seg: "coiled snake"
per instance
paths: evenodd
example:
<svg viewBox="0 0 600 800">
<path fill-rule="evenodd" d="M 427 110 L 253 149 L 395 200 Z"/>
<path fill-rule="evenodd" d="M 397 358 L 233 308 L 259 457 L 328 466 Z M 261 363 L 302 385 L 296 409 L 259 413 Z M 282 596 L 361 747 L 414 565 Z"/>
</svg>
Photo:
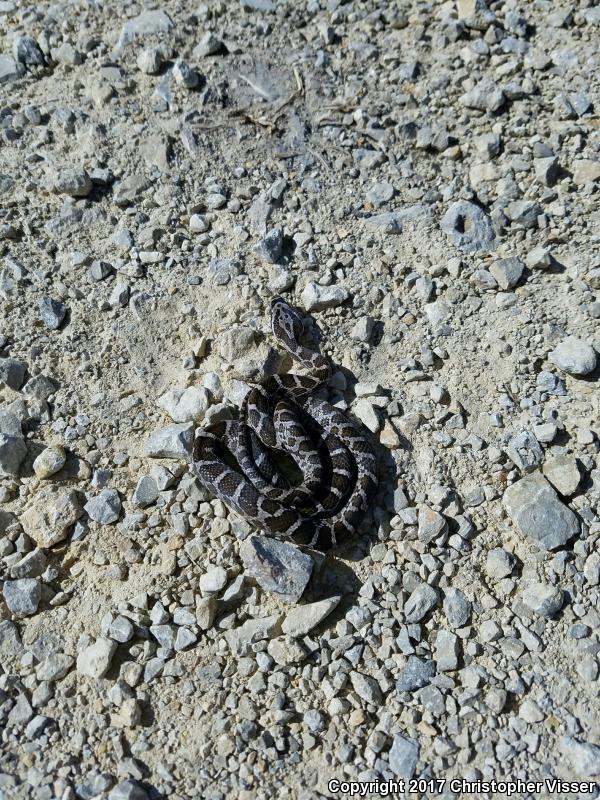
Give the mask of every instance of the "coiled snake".
<svg viewBox="0 0 600 800">
<path fill-rule="evenodd" d="M 252 388 L 243 400 L 237 419 L 215 423 L 199 431 L 195 439 L 192 456 L 193 471 L 203 485 L 251 524 L 278 538 L 288 538 L 300 545 L 327 551 L 355 532 L 377 488 L 377 465 L 374 451 L 355 423 L 329 403 L 312 395 L 328 381 L 331 370 L 324 356 L 299 344 L 303 323 L 297 311 L 278 296 L 271 303 L 271 322 L 273 335 L 298 363 L 312 371 L 310 375 L 287 374 L 271 376 L 264 385 Z M 283 469 L 290 458 L 297 469 Z M 289 472 L 301 473 L 301 480 L 288 477 Z"/>
</svg>

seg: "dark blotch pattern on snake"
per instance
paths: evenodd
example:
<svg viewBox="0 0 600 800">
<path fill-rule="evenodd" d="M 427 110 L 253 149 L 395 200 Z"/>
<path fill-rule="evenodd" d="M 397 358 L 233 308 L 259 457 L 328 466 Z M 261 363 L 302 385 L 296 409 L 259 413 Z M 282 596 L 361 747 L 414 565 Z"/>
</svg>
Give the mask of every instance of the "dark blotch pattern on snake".
<svg viewBox="0 0 600 800">
<path fill-rule="evenodd" d="M 299 344 L 303 323 L 298 313 L 281 298 L 274 298 L 271 308 L 272 331 L 276 339 L 297 362 L 310 370 L 311 375 L 284 374 L 270 377 L 264 385 L 252 388 L 244 398 L 237 419 L 212 424 L 199 432 L 195 440 L 192 457 L 193 470 L 203 485 L 251 524 L 278 538 L 288 538 L 297 544 L 327 551 L 355 532 L 377 488 L 377 465 L 374 451 L 355 423 L 328 402 L 314 396 L 315 391 L 327 382 L 331 369 L 324 356 Z M 282 468 L 286 457 L 294 462 L 302 480 L 290 479 Z"/>
</svg>

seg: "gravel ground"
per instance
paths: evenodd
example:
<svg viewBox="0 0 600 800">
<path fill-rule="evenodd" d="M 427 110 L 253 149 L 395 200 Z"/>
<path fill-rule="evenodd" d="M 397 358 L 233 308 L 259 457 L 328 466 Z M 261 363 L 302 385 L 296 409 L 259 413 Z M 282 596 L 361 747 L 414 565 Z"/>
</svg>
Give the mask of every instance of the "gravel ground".
<svg viewBox="0 0 600 800">
<path fill-rule="evenodd" d="M 600 781 L 600 406 L 599 7 L 591 0 L 552 2 L 265 0 L 156 4 L 0 2 L 0 798 L 148 800 L 340 797 L 334 781 L 440 780 L 418 792 L 430 796 L 492 796 L 478 781 Z M 195 427 L 228 416 L 249 387 L 267 376 L 276 361 L 268 318 L 269 298 L 280 293 L 311 316 L 307 336 L 335 364 L 329 398 L 368 428 L 380 460 L 380 490 L 358 537 L 327 557 L 251 536 L 249 527 L 195 481 L 186 463 Z M 511 797 L 595 797 L 598 792 L 551 783 L 513 790 Z"/>
</svg>

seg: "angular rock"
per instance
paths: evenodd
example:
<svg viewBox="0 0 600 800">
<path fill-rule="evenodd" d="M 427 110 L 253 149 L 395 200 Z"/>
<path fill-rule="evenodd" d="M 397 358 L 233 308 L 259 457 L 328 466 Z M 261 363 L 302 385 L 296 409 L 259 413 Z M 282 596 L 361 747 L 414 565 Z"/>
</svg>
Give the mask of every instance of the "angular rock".
<svg viewBox="0 0 600 800">
<path fill-rule="evenodd" d="M 210 404 L 210 398 L 207 389 L 202 386 L 191 386 L 185 389 L 179 389 L 171 390 L 160 397 L 156 404 L 165 410 L 174 422 L 178 423 L 189 422 L 194 422 L 198 423 L 203 419 L 204 415 Z"/>
<path fill-rule="evenodd" d="M 412 655 L 408 657 L 407 662 L 396 683 L 396 689 L 400 692 L 417 690 L 427 685 L 436 672 L 434 661 L 421 659 Z"/>
<path fill-rule="evenodd" d="M 55 179 L 54 187 L 57 192 L 78 198 L 88 196 L 92 189 L 92 182 L 86 170 L 82 168 L 68 168 L 60 170 Z"/>
<path fill-rule="evenodd" d="M 312 281 L 309 281 L 302 293 L 302 303 L 307 312 L 318 311 L 326 309 L 340 307 L 350 296 L 350 292 L 344 287 L 335 285 L 331 286 L 322 286 Z"/>
<path fill-rule="evenodd" d="M 281 617 L 278 613 L 266 617 L 248 620 L 238 627 L 225 632 L 224 636 L 232 652 L 237 655 L 242 655 L 247 652 L 251 644 L 276 636 L 280 631 L 280 621 Z"/>
<path fill-rule="evenodd" d="M 64 448 L 57 446 L 45 448 L 36 458 L 33 463 L 33 469 L 37 477 L 42 480 L 50 477 L 62 469 L 66 461 L 66 454 Z"/>
<path fill-rule="evenodd" d="M 419 754 L 419 748 L 418 743 L 398 733 L 394 737 L 392 745 L 389 754 L 389 766 L 393 773 L 398 777 L 408 781 L 412 778 L 415 772 Z"/>
<path fill-rule="evenodd" d="M 15 81 L 22 77 L 25 73 L 25 69 L 24 65 L 14 60 L 10 55 L 0 54 L 0 85 L 6 83 Z"/>
<path fill-rule="evenodd" d="M 566 544 L 571 538 L 579 533 L 580 528 L 578 520 L 574 513 L 560 501 L 551 484 L 537 471 L 524 477 L 506 489 L 503 498 L 503 504 L 509 516 L 518 529 L 524 536 L 543 550 L 553 550 Z"/>
<path fill-rule="evenodd" d="M 486 560 L 486 567 L 485 565 L 486 574 L 493 580 L 497 581 L 509 576 L 512 572 L 516 564 L 516 559 L 513 554 L 501 548 L 494 548 L 487 553 Z"/>
<path fill-rule="evenodd" d="M 39 581 L 34 578 L 23 578 L 15 580 L 5 580 L 3 588 L 3 594 L 6 605 L 10 612 L 16 617 L 26 617 L 36 613 L 41 597 L 41 586 Z"/>
<path fill-rule="evenodd" d="M 426 583 L 420 583 L 413 591 L 407 600 L 404 606 L 404 612 L 407 623 L 418 622 L 423 619 L 430 610 L 435 607 L 438 602 L 439 598 L 437 590 Z"/>
<path fill-rule="evenodd" d="M 449 624 L 456 629 L 466 625 L 471 615 L 471 603 L 460 589 L 450 587 L 444 591 L 443 609 Z"/>
<path fill-rule="evenodd" d="M 507 452 L 510 458 L 521 471 L 526 472 L 533 470 L 543 462 L 543 451 L 534 435 L 529 431 L 522 431 L 510 439 L 507 446 Z"/>
<path fill-rule="evenodd" d="M 148 457 L 162 458 L 187 459 L 191 453 L 194 437 L 194 425 L 190 422 L 186 423 L 170 425 L 152 432 L 146 442 L 145 453 Z"/>
<path fill-rule="evenodd" d="M 162 9 L 144 11 L 134 18 L 129 20 L 123 25 L 117 45 L 118 48 L 121 48 L 138 38 L 163 34 L 167 34 L 173 29 L 174 24 L 170 18 Z"/>
<path fill-rule="evenodd" d="M 380 686 L 377 680 L 371 676 L 365 675 L 359 672 L 353 671 L 350 674 L 350 679 L 354 690 L 358 696 L 366 702 L 372 705 L 379 705 L 382 700 L 382 695 Z"/>
<path fill-rule="evenodd" d="M 91 519 L 101 525 L 110 524 L 118 520 L 121 512 L 121 501 L 117 489 L 105 489 L 99 494 L 89 499 L 83 508 Z"/>
<path fill-rule="evenodd" d="M 304 605 L 300 605 L 290 610 L 286 615 L 282 624 L 282 633 L 296 637 L 300 637 L 305 635 L 322 622 L 338 605 L 341 599 L 341 595 L 336 595 L 313 603 Z"/>
<path fill-rule="evenodd" d="M 64 303 L 49 297 L 43 297 L 39 302 L 39 308 L 42 321 L 49 330 L 57 330 L 62 324 L 66 315 L 67 309 Z"/>
<path fill-rule="evenodd" d="M 446 630 L 439 630 L 436 637 L 435 642 L 434 660 L 438 671 L 451 671 L 458 669 L 458 660 L 460 653 L 460 643 L 456 634 Z"/>
<path fill-rule="evenodd" d="M 86 676 L 97 679 L 102 678 L 109 671 L 113 656 L 117 648 L 117 644 L 111 639 L 105 637 L 101 637 L 84 649 L 77 657 L 77 671 Z"/>
<path fill-rule="evenodd" d="M 244 563 L 246 575 L 255 579 L 264 591 L 272 592 L 288 602 L 297 602 L 302 595 L 311 576 L 314 564 L 313 559 L 293 545 L 286 542 L 262 536 L 253 536 L 243 542 L 240 548 L 240 555 Z"/>
<path fill-rule="evenodd" d="M 4 384 L 11 389 L 17 391 L 21 388 L 24 382 L 27 366 L 25 362 L 12 358 L 0 358 L 0 385 Z"/>
<path fill-rule="evenodd" d="M 283 245 L 283 233 L 281 228 L 274 228 L 266 233 L 265 235 L 253 248 L 256 255 L 263 261 L 270 264 L 275 264 L 281 258 Z"/>
<path fill-rule="evenodd" d="M 495 279 L 502 290 L 506 291 L 515 287 L 519 281 L 523 273 L 524 265 L 522 261 L 516 257 L 509 257 L 495 261 L 490 265 L 489 270 L 492 275 Z"/>
<path fill-rule="evenodd" d="M 18 477 L 21 466 L 27 454 L 27 448 L 22 436 L 15 436 L 3 433 L 0 433 L 0 477 Z"/>
<path fill-rule="evenodd" d="M 547 479 L 561 495 L 566 496 L 573 495 L 577 490 L 581 481 L 581 474 L 575 457 L 571 455 L 558 455 L 546 461 L 542 467 L 542 472 Z"/>
<path fill-rule="evenodd" d="M 570 766 L 573 775 L 579 779 L 597 779 L 600 774 L 600 746 L 588 742 L 576 740 L 575 738 L 568 736 L 563 736 L 559 743 L 561 752 Z"/>
<path fill-rule="evenodd" d="M 141 476 L 139 479 L 132 496 L 132 501 L 135 506 L 139 508 L 145 508 L 155 503 L 158 498 L 159 492 L 157 484 L 153 477 L 149 476 Z"/>
<path fill-rule="evenodd" d="M 440 514 L 427 506 L 423 505 L 419 510 L 418 519 L 418 540 L 427 544 L 448 532 L 448 524 L 445 518 Z"/>
</svg>

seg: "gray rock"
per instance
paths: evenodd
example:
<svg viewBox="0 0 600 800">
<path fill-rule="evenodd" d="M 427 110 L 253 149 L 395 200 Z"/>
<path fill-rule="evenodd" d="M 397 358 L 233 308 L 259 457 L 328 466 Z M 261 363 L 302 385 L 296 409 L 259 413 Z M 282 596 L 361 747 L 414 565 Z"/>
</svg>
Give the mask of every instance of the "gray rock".
<svg viewBox="0 0 600 800">
<path fill-rule="evenodd" d="M 529 431 L 522 431 L 510 439 L 507 446 L 507 453 L 511 459 L 520 470 L 524 472 L 528 472 L 534 469 L 543 462 L 543 452 L 539 443 L 533 434 Z"/>
<path fill-rule="evenodd" d="M 537 375 L 536 384 L 537 388 L 549 394 L 557 396 L 565 396 L 567 393 L 565 385 L 557 376 L 550 372 L 546 371 L 542 371 Z"/>
<path fill-rule="evenodd" d="M 549 355 L 549 360 L 563 371 L 575 376 L 586 375 L 593 371 L 596 367 L 597 359 L 596 352 L 592 346 L 573 336 L 570 336 L 559 344 Z"/>
<path fill-rule="evenodd" d="M 156 482 L 151 476 L 141 476 L 138 481 L 132 496 L 132 501 L 135 506 L 141 508 L 145 508 L 155 503 L 158 498 L 159 492 Z"/>
<path fill-rule="evenodd" d="M 273 228 L 265 234 L 265 235 L 254 247 L 255 254 L 263 261 L 270 264 L 274 264 L 281 258 L 283 245 L 283 233 L 281 228 Z"/>
<path fill-rule="evenodd" d="M 52 724 L 53 720 L 45 715 L 36 715 L 30 720 L 25 729 L 25 734 L 28 739 L 32 740 L 40 737 L 47 727 Z"/>
<path fill-rule="evenodd" d="M 161 9 L 157 10 L 151 10 L 142 12 L 136 17 L 127 21 L 123 26 L 117 45 L 118 48 L 121 48 L 138 38 L 163 34 L 167 34 L 173 29 L 174 24 L 168 15 Z"/>
<path fill-rule="evenodd" d="M 10 577 L 14 579 L 25 578 L 32 578 L 41 577 L 47 566 L 48 560 L 43 550 L 37 548 L 26 554 L 17 562 L 10 567 Z"/>
<path fill-rule="evenodd" d="M 27 448 L 22 436 L 15 436 L 3 433 L 0 433 L 0 477 L 18 477 L 20 468 L 27 454 Z"/>
<path fill-rule="evenodd" d="M 418 537 L 421 542 L 429 543 L 448 532 L 448 524 L 445 518 L 440 514 L 434 510 L 424 505 L 419 509 L 418 518 Z"/>
<path fill-rule="evenodd" d="M 566 544 L 571 538 L 579 533 L 579 523 L 574 513 L 560 501 L 553 487 L 538 471 L 524 477 L 506 489 L 503 498 L 503 504 L 509 516 L 520 532 L 533 543 L 545 550 L 553 550 Z"/>
<path fill-rule="evenodd" d="M 286 615 L 282 624 L 282 632 L 291 636 L 298 637 L 304 636 L 314 628 L 334 610 L 338 605 L 341 599 L 341 595 L 336 595 L 313 603 L 298 606 L 290 610 Z"/>
<path fill-rule="evenodd" d="M 439 630 L 436 637 L 435 644 L 434 659 L 438 671 L 451 671 L 458 669 L 458 661 L 460 653 L 460 643 L 458 637 L 452 632 L 445 630 Z"/>
<path fill-rule="evenodd" d="M 564 736 L 560 741 L 560 750 L 567 761 L 574 776 L 579 779 L 590 779 L 600 777 L 600 746 L 584 741 L 579 741 L 572 737 L 568 736 Z"/>
<path fill-rule="evenodd" d="M 422 204 L 416 204 L 400 210 L 401 211 L 386 212 L 371 216 L 364 219 L 365 224 L 369 227 L 380 231 L 385 234 L 401 234 L 406 227 L 429 221 L 432 215 L 431 209 L 427 206 Z"/>
<path fill-rule="evenodd" d="M 459 97 L 459 103 L 465 107 L 492 113 L 501 108 L 505 101 L 505 96 L 502 90 L 492 80 L 485 78 L 470 90 Z"/>
<path fill-rule="evenodd" d="M 221 566 L 216 566 L 207 570 L 200 578 L 199 583 L 199 587 L 202 594 L 207 594 L 216 593 L 224 589 L 227 583 L 227 571 Z"/>
<path fill-rule="evenodd" d="M 9 665 L 21 655 L 23 648 L 18 628 L 16 624 L 8 620 L 0 620 L 0 659 L 2 664 Z"/>
<path fill-rule="evenodd" d="M 425 617 L 430 610 L 435 607 L 438 602 L 439 598 L 437 590 L 426 583 L 420 583 L 413 591 L 404 605 L 404 612 L 406 620 L 408 623 L 418 622 Z"/>
<path fill-rule="evenodd" d="M 411 779 L 415 772 L 419 755 L 419 747 L 417 743 L 399 733 L 394 736 L 392 746 L 389 753 L 389 762 L 390 768 L 396 776 L 407 781 Z"/>
<path fill-rule="evenodd" d="M 110 667 L 113 656 L 117 648 L 116 642 L 109 638 L 101 637 L 84 649 L 77 657 L 77 671 L 86 676 L 97 679 L 104 677 Z"/>
<path fill-rule="evenodd" d="M 152 635 L 165 650 L 171 650 L 174 648 L 175 638 L 177 634 L 177 630 L 175 626 L 170 624 L 156 624 L 150 626 L 149 630 Z"/>
<path fill-rule="evenodd" d="M 442 231 L 451 236 L 455 246 L 464 252 L 487 252 L 495 249 L 496 242 L 490 219 L 480 207 L 470 202 L 462 200 L 452 204 L 442 219 L 440 225 Z"/>
<path fill-rule="evenodd" d="M 34 578 L 24 578 L 15 580 L 5 580 L 3 588 L 3 595 L 7 607 L 12 614 L 17 617 L 24 617 L 34 615 L 38 608 L 41 597 L 41 586 L 39 581 Z"/>
<path fill-rule="evenodd" d="M 134 634 L 134 626 L 130 620 L 122 615 L 118 615 L 111 623 L 108 630 L 108 636 L 117 642 L 122 643 L 130 641 Z"/>
<path fill-rule="evenodd" d="M 134 174 L 116 183 L 113 187 L 113 201 L 117 206 L 124 207 L 129 205 L 137 200 L 148 186 L 148 180 L 144 175 Z"/>
<path fill-rule="evenodd" d="M 193 51 L 194 58 L 202 58 L 220 53 L 224 48 L 223 42 L 213 33 L 207 30 L 203 35 Z"/>
<path fill-rule="evenodd" d="M 191 452 L 194 439 L 194 425 L 191 423 L 178 424 L 170 425 L 152 432 L 146 443 L 145 454 L 150 457 L 161 458 L 187 459 Z"/>
<path fill-rule="evenodd" d="M 13 41 L 13 54 L 16 61 L 28 66 L 41 66 L 45 64 L 45 59 L 43 54 L 35 41 L 30 36 L 17 36 Z"/>
<path fill-rule="evenodd" d="M 118 520 L 121 512 L 121 502 L 118 491 L 114 489 L 105 489 L 99 494 L 89 499 L 84 508 L 90 519 L 102 525 L 114 523 Z"/>
<path fill-rule="evenodd" d="M 210 404 L 210 398 L 208 392 L 204 386 L 191 386 L 184 389 L 179 389 L 171 390 L 160 397 L 157 404 L 167 412 L 173 421 L 178 423 L 187 422 L 200 422 L 203 418 Z"/>
<path fill-rule="evenodd" d="M 108 800 L 149 800 L 149 795 L 143 787 L 138 781 L 129 779 L 121 782 L 115 785 L 110 792 L 108 796 Z"/>
<path fill-rule="evenodd" d="M 383 205 L 391 200 L 396 192 L 394 188 L 389 182 L 378 182 L 373 185 L 366 194 L 366 201 L 376 207 Z"/>
<path fill-rule="evenodd" d="M 524 265 L 522 261 L 516 257 L 507 257 L 509 258 L 500 259 L 492 263 L 488 269 L 497 282 L 501 289 L 505 291 L 514 288 L 519 281 L 523 273 Z"/>
<path fill-rule="evenodd" d="M 137 65 L 141 72 L 153 75 L 159 73 L 163 63 L 163 58 L 161 50 L 155 47 L 143 49 L 138 55 L 136 61 Z"/>
<path fill-rule="evenodd" d="M 512 572 L 516 564 L 516 559 L 513 554 L 508 552 L 501 548 L 494 548 L 488 552 L 486 559 L 486 564 L 485 568 L 487 576 L 495 581 L 497 581 L 509 576 Z"/>
<path fill-rule="evenodd" d="M 460 589 L 449 587 L 444 593 L 443 609 L 449 624 L 456 629 L 465 626 L 468 622 L 471 615 L 471 603 Z"/>
<path fill-rule="evenodd" d="M 60 171 L 56 177 L 54 185 L 57 192 L 74 197 L 86 197 L 91 191 L 93 184 L 86 170 L 82 168 L 68 168 Z"/>
<path fill-rule="evenodd" d="M 238 627 L 225 632 L 224 636 L 232 652 L 237 655 L 245 655 L 254 643 L 277 636 L 280 631 L 280 614 L 275 614 L 266 617 L 248 620 Z"/>
<path fill-rule="evenodd" d="M 180 652 L 185 650 L 195 644 L 198 639 L 197 635 L 187 628 L 184 627 L 180 627 L 177 632 L 174 645 L 175 652 Z"/>
<path fill-rule="evenodd" d="M 523 603 L 529 608 L 537 614 L 546 618 L 553 618 L 563 606 L 563 593 L 560 588 L 547 584 L 535 582 L 528 586 L 523 592 Z"/>
<path fill-rule="evenodd" d="M 543 464 L 542 471 L 544 475 L 547 479 L 562 496 L 569 496 L 575 493 L 579 486 L 581 479 L 581 475 L 575 456 L 565 454 L 556 456 L 548 460 Z"/>
<path fill-rule="evenodd" d="M 396 689 L 400 692 L 417 690 L 427 685 L 435 674 L 436 668 L 434 662 L 430 660 L 424 660 L 412 655 L 408 657 L 407 662 L 398 679 L 396 685 Z"/>
<path fill-rule="evenodd" d="M 46 296 L 39 301 L 39 310 L 42 321 L 49 330 L 57 330 L 62 324 L 65 318 L 67 309 L 65 305 L 61 302 Z"/>
<path fill-rule="evenodd" d="M 306 311 L 318 311 L 326 309 L 340 307 L 350 296 L 350 292 L 344 287 L 335 285 L 329 286 L 322 286 L 312 281 L 309 281 L 302 293 L 302 303 Z"/>
<path fill-rule="evenodd" d="M 542 211 L 540 205 L 534 201 L 526 200 L 517 200 L 508 204 L 504 210 L 506 215 L 510 221 L 526 229 L 537 227 L 538 218 Z"/>
<path fill-rule="evenodd" d="M 22 77 L 25 73 L 25 69 L 24 65 L 16 61 L 9 55 L 0 54 L 0 85 L 6 83 L 15 81 Z"/>
<path fill-rule="evenodd" d="M 176 82 L 189 89 L 194 89 L 200 84 L 200 76 L 187 62 L 181 59 L 178 59 L 173 66 L 172 74 Z"/>
<path fill-rule="evenodd" d="M 382 701 L 382 695 L 380 686 L 377 680 L 371 676 L 365 675 L 359 672 L 353 671 L 349 674 L 352 686 L 357 695 L 367 703 L 374 705 L 379 705 Z"/>
<path fill-rule="evenodd" d="M 0 384 L 4 384 L 11 389 L 17 391 L 21 388 L 24 382 L 27 365 L 25 362 L 12 358 L 0 358 Z"/>
<path fill-rule="evenodd" d="M 63 679 L 73 667 L 75 660 L 72 656 L 64 653 L 50 653 L 38 666 L 36 670 L 36 677 L 38 681 L 54 682 Z"/>
<path fill-rule="evenodd" d="M 302 595 L 311 576 L 314 564 L 310 556 L 289 543 L 262 536 L 253 536 L 243 542 L 240 548 L 240 555 L 244 563 L 246 575 L 255 579 L 263 590 L 274 593 L 288 602 L 297 602 Z"/>
</svg>

